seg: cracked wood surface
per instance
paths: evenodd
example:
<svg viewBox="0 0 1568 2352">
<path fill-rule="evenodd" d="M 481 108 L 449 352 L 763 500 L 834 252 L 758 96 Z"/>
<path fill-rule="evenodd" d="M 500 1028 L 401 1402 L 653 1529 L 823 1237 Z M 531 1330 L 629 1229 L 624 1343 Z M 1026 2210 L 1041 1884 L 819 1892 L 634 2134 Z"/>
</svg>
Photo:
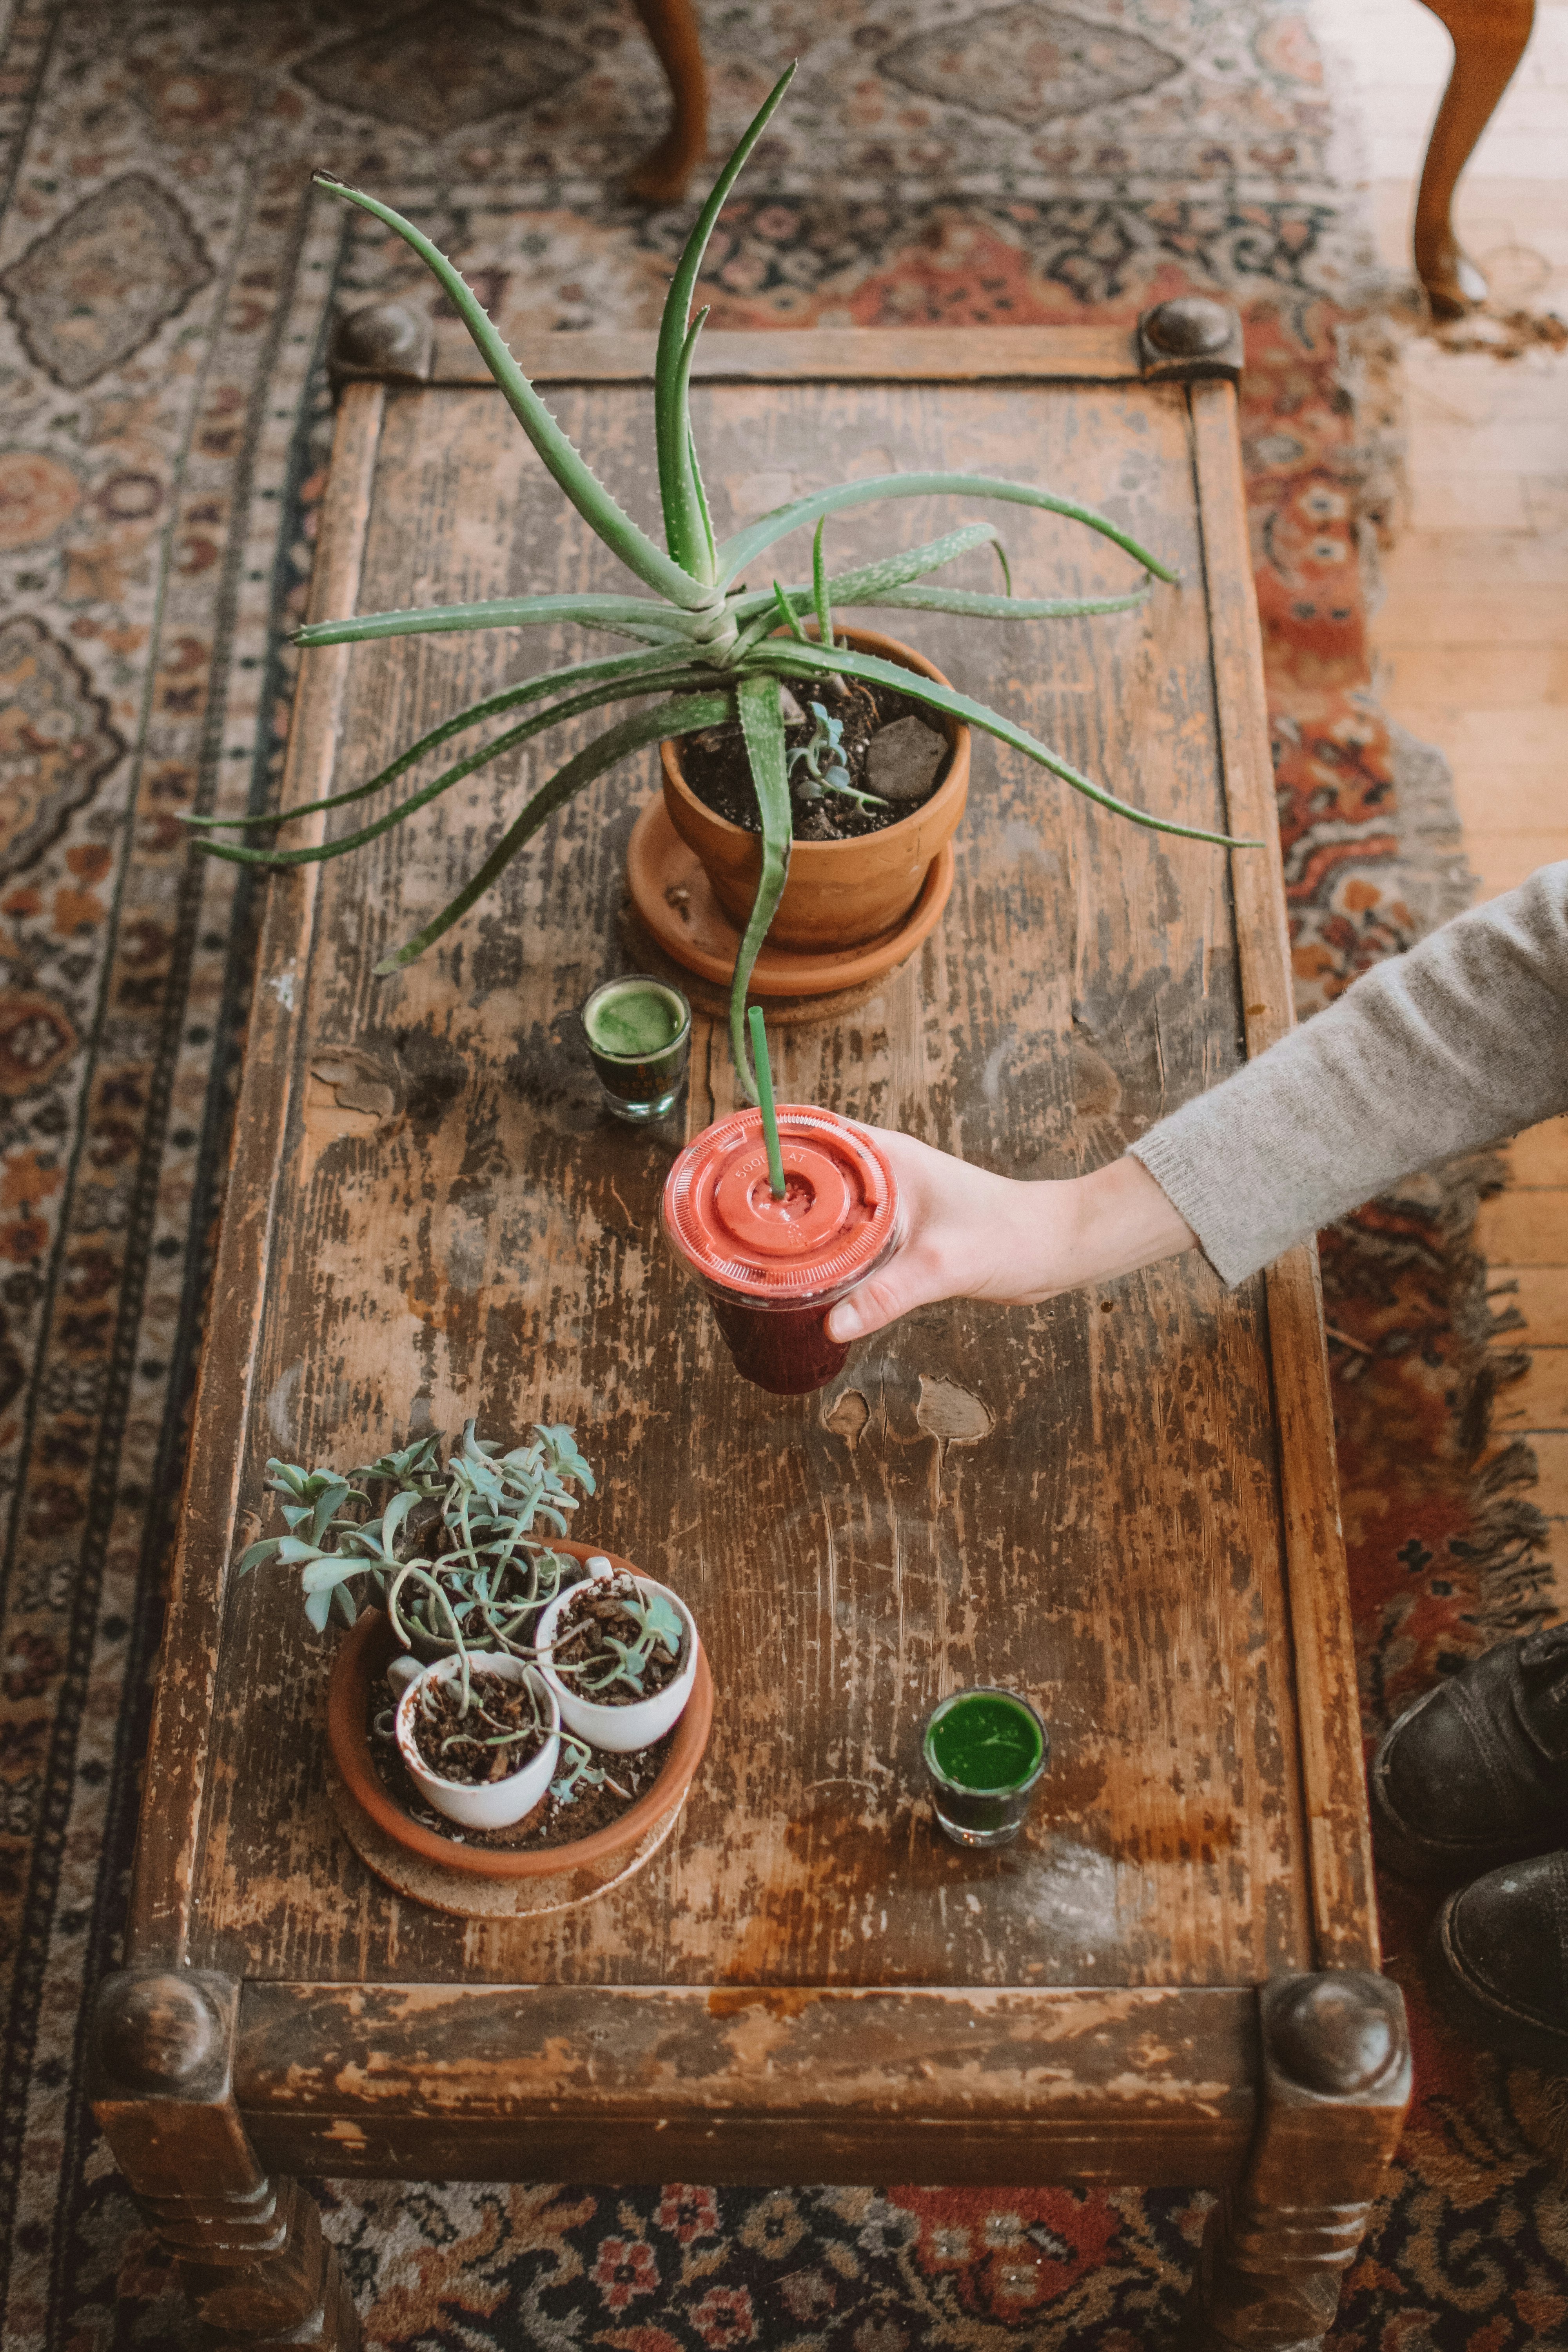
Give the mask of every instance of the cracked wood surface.
<svg viewBox="0 0 1568 2352">
<path fill-rule="evenodd" d="M 655 785 L 652 757 L 589 790 L 433 954 L 385 982 L 370 967 L 445 902 L 562 747 L 514 755 L 365 851 L 321 868 L 313 899 L 275 884 L 264 971 L 271 1094 L 247 1076 L 166 1662 L 165 1688 L 202 1685 L 202 1611 L 223 1610 L 213 1703 L 172 1707 L 150 1771 L 132 1938 L 252 1980 L 560 1986 L 1225 1987 L 1312 1965 L 1319 1849 L 1354 1833 L 1358 1790 L 1303 1786 L 1268 1326 L 1261 1280 L 1228 1297 L 1197 1257 L 1034 1309 L 928 1308 L 863 1346 L 819 1399 L 774 1400 L 738 1381 L 700 1297 L 680 1284 L 656 1226 L 661 1178 L 679 1140 L 601 1119 L 574 1010 L 607 972 L 635 967 L 617 929 L 630 822 Z M 535 1418 L 573 1421 L 604 1482 L 578 1527 L 679 1587 L 701 1622 L 718 1691 L 712 1744 L 674 1836 L 641 1876 L 603 1901 L 551 1918 L 465 1924 L 395 1898 L 357 1860 L 331 1817 L 323 1763 L 327 1647 L 309 1633 L 289 1571 L 232 1579 L 224 1565 L 270 1516 L 264 1459 L 358 1460 L 403 1436 L 412 1424 L 510 1434 Z M 783 1032 L 779 1094 L 901 1127 L 1017 1175 L 1067 1174 L 1098 1163 L 1242 1055 L 1237 924 L 1224 854 L 1132 829 L 979 740 L 952 903 L 921 955 L 841 1019 Z M 1215 670 L 1189 395 L 1177 386 L 811 383 L 699 386 L 693 410 L 720 530 L 842 475 L 954 463 L 1054 483 L 1111 510 L 1183 571 L 1141 614 L 1005 630 L 931 614 L 890 617 L 963 688 L 996 702 L 1116 789 L 1190 823 L 1226 821 L 1218 703 L 1243 684 Z M 543 477 L 498 396 L 473 389 L 386 394 L 358 607 L 613 583 L 614 569 Z M 356 781 L 459 703 L 583 647 L 536 631 L 353 648 L 339 730 L 321 714 L 294 759 L 300 793 Z M 1026 1838 L 998 1856 L 963 1855 L 934 1836 L 918 1779 L 918 1728 L 935 1699 L 968 1680 L 1021 1687 L 1051 1725 L 1054 1763 Z M 646 392 L 602 384 L 552 392 L 561 421 L 635 513 L 654 510 Z M 1127 559 L 1058 520 L 1009 509 L 1002 518 L 1021 592 L 1091 593 L 1130 584 Z M 843 519 L 836 561 L 915 541 L 963 519 L 961 501 L 908 501 Z M 733 1105 L 723 1034 L 696 1017 L 688 1132 Z M 1332 1498 L 1331 1454 L 1309 1414 L 1290 1491 Z M 1349 1952 L 1372 1933 L 1352 1889 L 1338 1929 Z"/>
<path fill-rule="evenodd" d="M 1063 2177 L 1155 2179 L 1172 2184 L 1225 2180 L 1237 2170 L 1254 2124 L 1255 1999 L 1240 1990 L 1035 1992 L 785 1989 L 342 1987 L 265 1984 L 244 1989 L 235 2084 L 249 2133 L 269 2162 L 305 2169 L 479 2178 L 583 2177 L 570 2168 L 617 2147 L 620 2179 L 668 2178 L 670 2117 L 679 2116 L 681 2152 L 701 2158 L 703 2179 L 814 2182 L 863 2179 L 867 2137 L 881 2135 L 910 2179 L 989 2180 L 998 2185 Z"/>
</svg>

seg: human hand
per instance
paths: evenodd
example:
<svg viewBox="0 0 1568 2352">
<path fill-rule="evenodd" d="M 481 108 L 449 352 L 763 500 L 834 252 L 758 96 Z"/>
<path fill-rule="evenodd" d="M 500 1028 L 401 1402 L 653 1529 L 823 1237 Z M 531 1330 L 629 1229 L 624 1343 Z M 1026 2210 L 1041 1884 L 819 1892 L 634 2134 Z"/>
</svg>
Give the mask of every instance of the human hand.
<svg viewBox="0 0 1568 2352">
<path fill-rule="evenodd" d="M 1083 1284 L 1110 1278 L 1194 1245 L 1194 1235 L 1140 1160 L 1126 1156 L 1083 1178 L 1022 1181 L 973 1167 L 902 1133 L 875 1129 L 875 1141 L 892 1165 L 900 1194 L 903 1239 L 885 1265 L 830 1310 L 826 1328 L 840 1344 L 879 1329 L 916 1307 L 953 1297 L 971 1297 L 1005 1304 L 1034 1303 Z"/>
</svg>

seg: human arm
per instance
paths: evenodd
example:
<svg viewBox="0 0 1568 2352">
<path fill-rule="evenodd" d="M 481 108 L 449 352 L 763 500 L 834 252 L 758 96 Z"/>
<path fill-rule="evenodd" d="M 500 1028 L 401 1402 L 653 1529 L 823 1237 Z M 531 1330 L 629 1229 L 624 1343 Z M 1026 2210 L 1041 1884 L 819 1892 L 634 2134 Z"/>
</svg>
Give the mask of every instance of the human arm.
<svg viewBox="0 0 1568 2352">
<path fill-rule="evenodd" d="M 827 1328 L 840 1341 L 865 1334 L 916 1306 L 954 1295 L 1021 1304 L 1130 1271 L 1198 1242 L 1226 1282 L 1234 1285 L 1300 1238 L 1414 1171 L 1568 1108 L 1568 861 L 1542 870 L 1521 888 L 1445 926 L 1407 954 L 1373 968 L 1333 1005 L 1214 1089 L 1182 1107 L 1131 1146 L 1128 1155 L 1081 1179 L 1022 1183 L 972 1168 L 902 1136 L 884 1136 L 904 1200 L 905 1242 L 879 1275 L 833 1310 Z"/>
<path fill-rule="evenodd" d="M 1412 1173 L 1568 1109 L 1568 860 L 1540 869 L 1524 886 L 1446 923 L 1407 953 L 1375 965 L 1331 1005 L 1210 1092 L 1191 1099 L 1130 1147 L 1188 1222 L 1221 1277 L 1234 1286 L 1289 1246 Z"/>
<path fill-rule="evenodd" d="M 905 1135 L 878 1132 L 877 1141 L 894 1167 L 906 1238 L 887 1265 L 830 1310 L 829 1335 L 842 1343 L 878 1328 L 914 1307 L 956 1295 L 985 1298 L 1000 1303 L 1033 1303 L 1082 1285 L 1120 1276 L 1194 1245 L 1194 1235 L 1152 1176 L 1135 1160 L 1126 1156 L 1075 1179 L 1019 1181 L 970 1165 Z"/>
</svg>

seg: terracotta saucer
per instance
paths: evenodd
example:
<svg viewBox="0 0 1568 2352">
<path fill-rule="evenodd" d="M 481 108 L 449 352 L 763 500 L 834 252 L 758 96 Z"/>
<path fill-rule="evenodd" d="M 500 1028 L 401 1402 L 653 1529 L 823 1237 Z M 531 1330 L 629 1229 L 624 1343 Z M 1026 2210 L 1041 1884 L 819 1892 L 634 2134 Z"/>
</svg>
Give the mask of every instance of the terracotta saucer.
<svg viewBox="0 0 1568 2352">
<path fill-rule="evenodd" d="M 563 1909 L 597 1897 L 639 1871 L 668 1836 L 706 1748 L 711 1725 L 713 1688 L 705 1654 L 699 1643 L 695 1683 L 662 1769 L 652 1787 L 614 1823 L 588 1837 L 548 1849 L 470 1846 L 424 1827 L 403 1810 L 384 1783 L 372 1758 L 367 1717 L 372 1687 L 399 1649 L 388 1618 L 380 1611 L 366 1611 L 343 1639 L 332 1664 L 328 1702 L 329 1778 L 339 1817 L 350 1843 L 371 1869 L 402 1893 L 458 1916 L 510 1916 Z M 552 1548 L 582 1561 L 604 1548 L 560 1540 Z M 605 1552 L 616 1569 L 630 1571 L 633 1564 Z"/>
<path fill-rule="evenodd" d="M 676 834 L 660 795 L 645 808 L 636 822 L 627 851 L 627 883 L 637 913 L 657 944 L 683 968 L 728 990 L 742 937 L 720 907 L 699 859 Z M 934 858 L 912 909 L 895 929 L 857 948 L 828 953 L 790 951 L 764 944 L 752 974 L 751 994 L 763 998 L 825 996 L 875 981 L 909 960 L 939 922 L 954 883 L 954 858 L 950 844 Z"/>
</svg>

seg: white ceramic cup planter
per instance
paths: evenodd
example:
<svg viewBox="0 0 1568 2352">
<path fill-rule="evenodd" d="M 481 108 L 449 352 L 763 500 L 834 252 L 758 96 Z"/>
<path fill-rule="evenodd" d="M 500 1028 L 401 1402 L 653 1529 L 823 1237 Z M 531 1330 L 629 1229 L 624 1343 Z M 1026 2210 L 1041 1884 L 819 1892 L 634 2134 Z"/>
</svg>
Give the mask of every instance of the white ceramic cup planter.
<svg viewBox="0 0 1568 2352">
<path fill-rule="evenodd" d="M 420 1756 L 414 1738 L 413 1722 L 421 1687 L 427 1681 L 459 1680 L 462 1662 L 455 1654 L 440 1659 L 408 1681 L 398 1702 L 395 1721 L 396 1743 L 405 1766 L 422 1796 L 447 1817 L 467 1829 L 493 1830 L 508 1827 L 523 1819 L 544 1797 L 558 1765 L 562 1713 L 554 1689 L 542 1671 L 508 1654 L 480 1654 L 471 1661 L 475 1674 L 490 1673 L 508 1681 L 530 1680 L 543 1704 L 549 1730 L 543 1746 L 525 1766 L 500 1780 L 477 1784 L 458 1783 L 433 1772 Z"/>
<path fill-rule="evenodd" d="M 684 1654 L 679 1673 L 663 1689 L 645 1699 L 622 1706 L 606 1706 L 578 1695 L 568 1681 L 558 1674 L 549 1654 L 563 1613 L 583 1588 L 581 1582 L 566 1589 L 541 1612 L 533 1640 L 543 1655 L 539 1668 L 558 1703 L 565 1730 L 596 1748 L 626 1754 L 652 1745 L 671 1728 L 686 1707 L 695 1679 L 698 1640 L 695 1620 L 680 1597 L 655 1580 L 634 1572 L 634 1580 L 644 1592 L 661 1594 L 671 1601 L 682 1620 Z M 591 1575 L 603 1577 L 614 1572 L 601 1556 L 587 1562 Z"/>
</svg>

